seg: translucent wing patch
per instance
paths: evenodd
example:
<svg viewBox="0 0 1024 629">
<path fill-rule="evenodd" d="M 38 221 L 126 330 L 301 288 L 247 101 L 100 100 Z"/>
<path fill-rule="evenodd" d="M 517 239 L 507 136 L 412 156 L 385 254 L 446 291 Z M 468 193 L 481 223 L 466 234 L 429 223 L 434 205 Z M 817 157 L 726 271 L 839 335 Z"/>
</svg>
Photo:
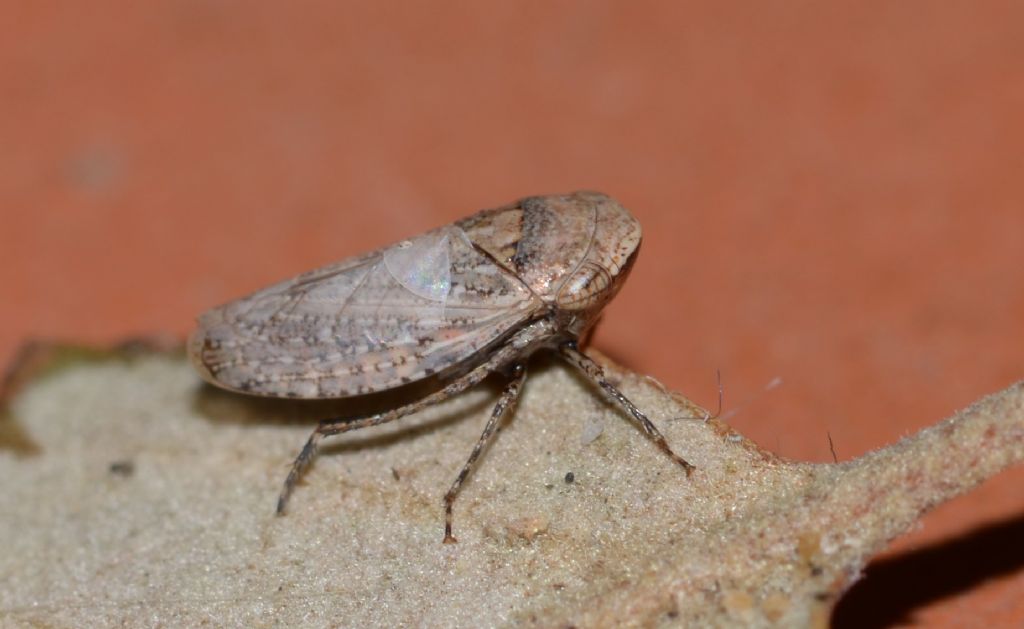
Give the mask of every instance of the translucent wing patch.
<svg viewBox="0 0 1024 629">
<path fill-rule="evenodd" d="M 402 243 L 310 272 L 205 313 L 189 342 L 190 353 L 205 378 L 226 388 L 268 396 L 312 398 L 334 398 L 382 391 L 430 376 L 465 361 L 536 313 L 543 305 L 516 277 L 476 250 L 459 226 L 447 226 Z"/>
<path fill-rule="evenodd" d="M 445 302 L 451 287 L 451 269 L 449 247 L 450 229 L 427 234 L 415 240 L 405 241 L 385 250 L 382 257 L 385 266 L 394 279 L 411 292 L 426 299 L 437 302 Z"/>
</svg>

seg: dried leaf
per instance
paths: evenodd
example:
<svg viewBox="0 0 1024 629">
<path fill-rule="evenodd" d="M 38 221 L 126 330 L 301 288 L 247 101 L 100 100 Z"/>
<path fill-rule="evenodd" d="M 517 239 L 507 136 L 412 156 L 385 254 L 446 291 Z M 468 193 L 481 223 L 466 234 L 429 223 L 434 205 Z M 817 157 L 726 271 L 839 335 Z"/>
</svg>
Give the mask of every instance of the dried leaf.
<svg viewBox="0 0 1024 629">
<path fill-rule="evenodd" d="M 140 352 L 130 360 L 102 360 L 97 353 L 23 384 L 9 400 L 11 415 L 39 453 L 22 458 L 0 448 L 0 472 L 6 483 L 0 536 L 9 542 L 0 557 L 0 620 L 5 624 L 89 626 L 124 623 L 132 626 L 217 624 L 478 626 L 483 618 L 492 625 L 582 626 L 663 625 L 826 626 L 832 606 L 874 553 L 912 525 L 922 512 L 1024 458 L 1024 384 L 982 400 L 947 421 L 852 463 L 803 464 L 779 460 L 715 421 L 673 419 L 702 412 L 643 377 L 608 366 L 626 394 L 652 417 L 678 452 L 698 467 L 690 478 L 613 407 L 596 403 L 592 386 L 563 366 L 535 362 L 518 410 L 483 458 L 456 506 L 461 543 L 442 546 L 442 496 L 476 440 L 497 392 L 482 386 L 401 422 L 348 435 L 326 450 L 305 481 L 313 486 L 284 518 L 272 515 L 278 482 L 312 423 L 336 404 L 252 399 L 203 387 L 180 353 Z M 581 444 L 580 433 L 595 422 L 604 427 L 600 439 Z"/>
</svg>

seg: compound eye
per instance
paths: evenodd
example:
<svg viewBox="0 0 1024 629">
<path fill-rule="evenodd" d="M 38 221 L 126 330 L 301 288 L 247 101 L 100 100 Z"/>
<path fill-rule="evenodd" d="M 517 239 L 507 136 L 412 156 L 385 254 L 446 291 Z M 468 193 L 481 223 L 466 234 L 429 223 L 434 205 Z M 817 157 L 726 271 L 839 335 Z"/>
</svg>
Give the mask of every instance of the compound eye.
<svg viewBox="0 0 1024 629">
<path fill-rule="evenodd" d="M 588 309 L 610 298 L 609 290 L 612 285 L 612 278 L 610 274 L 604 267 L 592 262 L 586 262 L 578 268 L 568 280 L 562 286 L 557 297 L 557 305 L 564 310 L 581 310 Z"/>
</svg>

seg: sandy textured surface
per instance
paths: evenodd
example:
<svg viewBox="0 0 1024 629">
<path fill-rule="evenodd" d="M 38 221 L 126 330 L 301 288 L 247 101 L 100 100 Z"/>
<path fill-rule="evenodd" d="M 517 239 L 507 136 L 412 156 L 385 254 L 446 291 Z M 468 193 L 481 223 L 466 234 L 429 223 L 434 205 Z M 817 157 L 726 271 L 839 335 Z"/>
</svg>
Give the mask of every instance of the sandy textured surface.
<svg viewBox="0 0 1024 629">
<path fill-rule="evenodd" d="M 961 416 L 850 465 L 787 463 L 762 452 L 719 422 L 684 418 L 699 412 L 646 378 L 614 371 L 624 391 L 660 425 L 675 448 L 698 467 L 690 480 L 591 388 L 564 367 L 536 361 L 519 410 L 504 428 L 456 502 L 456 545 L 443 545 L 441 497 L 477 437 L 496 392 L 486 385 L 398 424 L 351 434 L 327 448 L 296 494 L 287 517 L 272 516 L 275 497 L 290 461 L 324 406 L 259 401 L 203 387 L 181 355 L 144 353 L 130 360 L 76 361 L 37 381 L 22 382 L 3 423 L 19 426 L 21 442 L 4 441 L 0 456 L 5 502 L 0 519 L 0 536 L 9 542 L 0 559 L 0 617 L 5 625 L 87 626 L 112 625 L 472 626 L 513 624 L 607 626 L 630 622 L 643 625 L 824 626 L 832 606 L 869 558 L 928 508 L 1024 458 L 1024 387 L 1019 385 L 966 410 Z"/>
</svg>

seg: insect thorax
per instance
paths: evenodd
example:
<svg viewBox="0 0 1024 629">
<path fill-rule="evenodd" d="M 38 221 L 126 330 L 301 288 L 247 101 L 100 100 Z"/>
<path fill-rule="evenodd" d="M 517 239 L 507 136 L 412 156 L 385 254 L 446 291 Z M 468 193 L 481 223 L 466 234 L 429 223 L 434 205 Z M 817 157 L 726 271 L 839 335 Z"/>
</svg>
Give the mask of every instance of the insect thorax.
<svg viewBox="0 0 1024 629">
<path fill-rule="evenodd" d="M 612 199 L 600 193 L 578 192 L 574 194 L 526 198 L 508 206 L 485 211 L 459 222 L 469 239 L 524 284 L 536 297 L 563 314 L 557 319 L 587 322 L 595 317 L 607 302 L 616 294 L 636 256 L 641 238 L 640 224 L 625 209 Z"/>
</svg>

